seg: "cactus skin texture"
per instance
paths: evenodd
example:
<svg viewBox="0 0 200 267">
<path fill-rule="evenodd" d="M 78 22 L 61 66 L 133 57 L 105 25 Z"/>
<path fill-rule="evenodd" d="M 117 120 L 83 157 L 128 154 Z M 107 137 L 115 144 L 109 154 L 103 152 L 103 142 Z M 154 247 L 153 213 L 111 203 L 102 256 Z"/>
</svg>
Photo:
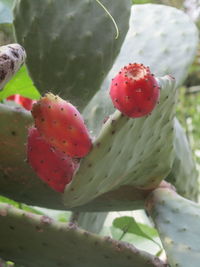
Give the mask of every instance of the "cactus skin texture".
<svg viewBox="0 0 200 267">
<path fill-rule="evenodd" d="M 112 266 L 119 267 L 125 266 L 130 267 L 134 266 L 139 267 L 166 267 L 167 265 L 158 258 L 137 249 L 130 244 L 112 240 L 110 237 L 100 237 L 77 228 L 74 224 L 59 223 L 46 216 L 41 216 L 32 214 L 5 204 L 0 204 L 0 232 L 1 240 L 5 241 L 0 243 L 1 256 L 6 260 L 11 260 L 27 267 L 54 267 L 58 266 L 63 267 L 101 267 L 103 266 L 108 267 Z"/>
<path fill-rule="evenodd" d="M 133 5 L 131 9 L 131 14 L 129 26 L 129 30 L 114 64 L 103 84 L 102 88 L 107 89 L 111 79 L 118 71 L 120 69 L 131 62 L 140 62 L 147 66 L 149 66 L 152 72 L 157 76 L 163 76 L 167 74 L 172 74 L 176 80 L 176 86 L 180 86 L 186 77 L 188 72 L 188 68 L 192 63 L 196 54 L 198 45 L 198 30 L 195 24 L 190 20 L 189 16 L 182 11 L 169 6 L 152 4 L 144 4 L 140 5 Z"/>
<path fill-rule="evenodd" d="M 149 67 L 145 67 L 143 64 L 133 63 L 135 64 L 130 64 L 122 68 L 121 70 L 112 81 L 110 89 L 110 95 L 113 103 L 116 108 L 129 117 L 134 118 L 141 117 L 146 115 L 150 113 L 155 107 L 158 101 L 160 94 L 159 87 L 157 82 L 153 75 L 150 71 Z"/>
<path fill-rule="evenodd" d="M 146 206 L 149 213 L 153 219 L 161 239 L 163 245 L 166 252 L 168 261 L 171 267 L 186 267 L 190 266 L 195 267 L 199 267 L 200 257 L 200 244 L 199 240 L 200 232 L 200 205 L 196 203 L 186 199 L 180 196 L 172 190 L 167 188 L 159 188 L 154 191 L 150 196 L 147 201 Z"/>
<path fill-rule="evenodd" d="M 177 119 L 175 119 L 174 122 L 175 135 L 174 139 L 174 143 L 175 157 L 171 172 L 170 173 L 166 179 L 167 181 L 171 183 L 175 186 L 178 193 L 182 196 L 191 200 L 196 201 L 198 200 L 199 191 L 199 187 L 198 172 L 188 140 L 184 130 Z"/>
<path fill-rule="evenodd" d="M 70 156 L 70 157 L 81 158 L 87 155 L 92 147 L 92 143 L 87 128 L 84 123 L 82 116 L 79 112 L 73 105 L 57 96 L 49 93 L 43 97 L 35 104 L 33 105 L 32 112 L 33 118 L 34 116 L 35 125 L 42 137 L 50 144 L 58 150 Z"/>
<path fill-rule="evenodd" d="M 43 95 L 49 87 L 54 94 L 58 94 L 62 97 L 69 100 L 80 108 L 85 106 L 99 88 L 105 76 L 111 67 L 119 51 L 128 29 L 131 1 L 129 0 L 101 0 L 102 4 L 106 7 L 116 21 L 119 29 L 119 36 L 116 40 L 116 30 L 112 21 L 103 8 L 94 0 L 50 0 L 33 0 L 17 0 L 14 12 L 14 24 L 17 41 L 25 47 L 27 54 L 27 66 L 36 87 Z"/>
<path fill-rule="evenodd" d="M 123 185 L 129 185 L 141 189 L 147 190 L 155 188 L 169 173 L 174 157 L 173 145 L 172 144 L 174 136 L 173 122 L 175 113 L 176 96 L 175 81 L 171 76 L 166 76 L 158 80 L 161 90 L 160 104 L 155 108 L 150 116 L 134 119 L 127 117 L 117 110 L 114 114 L 110 115 L 109 119 L 104 124 L 98 136 L 93 144 L 93 147 L 89 154 L 81 161 L 80 167 L 72 181 L 67 187 L 64 193 L 64 202 L 67 208 L 73 208 L 84 204 L 105 193 L 116 189 Z"/>
<path fill-rule="evenodd" d="M 27 141 L 27 130 L 33 123 L 31 114 L 24 109 L 22 109 L 0 104 L 0 143 L 1 147 L 0 152 L 0 194 L 11 199 L 30 205 L 62 210 L 66 208 L 63 203 L 60 193 L 57 193 L 39 179 L 34 171 L 26 161 L 26 148 L 25 144 Z M 144 200 L 148 192 L 147 190 L 141 190 L 128 186 L 107 193 L 95 199 L 86 205 L 81 205 L 73 209 L 77 211 L 98 211 L 121 210 L 130 210 L 144 207 Z M 82 193 L 84 195 L 84 189 Z"/>
<path fill-rule="evenodd" d="M 76 219 L 75 223 L 81 228 L 92 233 L 99 234 L 102 229 L 106 218 L 108 213 L 106 212 L 73 212 L 71 217 L 72 219 L 74 218 Z M 77 220 L 76 218 L 77 216 Z"/>
<path fill-rule="evenodd" d="M 0 90 L 3 89 L 3 88 L 5 85 L 20 68 L 23 63 L 24 63 L 26 56 L 26 54 L 24 48 L 18 44 L 8 44 L 10 45 L 1 46 L 0 49 Z"/>
<path fill-rule="evenodd" d="M 87 124 L 93 132 L 95 137 L 101 129 L 104 118 L 107 117 L 114 112 L 111 101 L 108 96 L 108 90 L 111 80 L 118 72 L 122 67 L 132 62 L 142 62 L 144 65 L 149 66 L 151 70 L 155 75 L 160 77 L 166 74 L 172 73 L 176 80 L 176 85 L 180 85 L 184 79 L 190 65 L 193 61 L 196 54 L 198 43 L 198 30 L 196 26 L 185 13 L 172 7 L 163 5 L 149 4 L 144 4 L 140 5 L 133 5 L 131 9 L 130 27 L 119 54 L 112 68 L 102 85 L 102 90 L 99 90 L 89 103 L 84 109 L 83 114 Z"/>
<path fill-rule="evenodd" d="M 28 161 L 40 178 L 56 191 L 63 193 L 66 185 L 70 182 L 75 171 L 79 164 L 73 161 L 71 157 L 65 155 L 65 154 L 54 149 L 42 138 L 36 128 L 32 127 L 33 128 L 29 128 L 28 136 L 27 149 Z"/>
<path fill-rule="evenodd" d="M 0 147 L 1 145 L 0 154 L 0 194 L 17 201 L 30 205 L 34 205 L 63 210 L 64 208 L 61 198 L 61 194 L 56 192 L 53 190 L 39 179 L 34 171 L 27 162 L 26 148 L 27 136 L 27 130 L 33 123 L 31 114 L 23 108 L 18 108 L 0 104 Z"/>
</svg>

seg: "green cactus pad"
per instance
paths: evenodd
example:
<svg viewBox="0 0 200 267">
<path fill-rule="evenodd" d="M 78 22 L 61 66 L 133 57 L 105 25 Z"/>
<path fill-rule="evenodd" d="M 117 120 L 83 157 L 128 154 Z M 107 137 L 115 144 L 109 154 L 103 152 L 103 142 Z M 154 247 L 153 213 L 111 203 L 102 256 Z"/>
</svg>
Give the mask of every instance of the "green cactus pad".
<svg viewBox="0 0 200 267">
<path fill-rule="evenodd" d="M 199 190 L 198 174 L 196 168 L 191 149 L 184 131 L 178 120 L 175 117 L 174 124 L 174 139 L 173 141 L 175 156 L 172 169 L 166 179 L 175 186 L 179 194 L 183 196 L 192 200 L 196 201 L 198 196 Z M 108 91 L 99 90 L 84 110 L 83 113 L 85 121 L 91 131 L 90 132 L 94 138 L 98 134 L 104 122 L 114 110 Z M 98 201 L 102 199 L 101 197 Z"/>
<path fill-rule="evenodd" d="M 111 101 L 108 96 L 108 89 L 110 86 L 111 80 L 122 67 L 130 62 L 139 62 L 150 66 L 152 72 L 159 76 L 171 73 L 176 79 L 177 85 L 184 79 L 187 70 L 194 58 L 198 42 L 198 32 L 195 25 L 190 20 L 187 15 L 181 11 L 171 7 L 153 4 L 145 4 L 141 5 L 133 5 L 131 10 L 130 27 L 120 52 L 113 67 L 109 73 L 102 86 L 103 90 L 99 90 L 86 107 L 83 112 L 84 117 L 94 136 L 98 133 L 101 128 L 104 119 L 113 112 L 113 106 Z M 174 37 L 177 33 L 178 36 Z M 166 52 L 168 48 L 168 54 Z"/>
<path fill-rule="evenodd" d="M 99 234 L 102 229 L 103 226 L 108 213 L 106 212 L 81 212 L 79 213 L 78 214 L 78 218 L 76 222 L 79 227 L 92 233 Z M 75 213 L 76 215 L 76 212 Z"/>
<path fill-rule="evenodd" d="M 53 209 L 66 209 L 62 202 L 62 195 L 54 191 L 41 181 L 26 161 L 26 151 L 27 129 L 32 123 L 32 118 L 30 113 L 21 108 L 0 104 L 0 143 L 1 147 L 0 152 L 0 195 L 4 196 L 29 205 L 40 206 Z M 73 209 L 77 211 L 98 211 L 121 210 L 130 210 L 144 207 L 144 200 L 149 192 L 149 191 L 140 190 L 130 186 L 122 187 L 117 190 L 106 193 L 98 197 L 86 205 L 82 205 Z"/>
<path fill-rule="evenodd" d="M 152 217 L 155 223 L 162 242 L 167 255 L 168 263 L 173 267 L 186 267 L 190 266 L 195 267 L 199 267 L 200 259 L 200 244 L 199 240 L 200 232 L 200 206 L 197 204 L 180 196 L 176 193 L 169 189 L 164 188 L 162 189 L 156 189 L 148 200 L 147 203 L 147 209 Z"/>
<path fill-rule="evenodd" d="M 107 90 L 99 90 L 88 104 L 83 111 L 83 115 L 85 122 L 90 130 L 90 134 L 95 138 L 99 133 L 104 123 L 115 110 L 110 97 L 109 95 L 109 91 Z"/>
<path fill-rule="evenodd" d="M 79 107 L 83 107 L 99 88 L 105 76 L 111 67 L 119 51 L 127 31 L 131 4 L 130 0 L 101 0 L 101 2 L 116 21 L 119 31 L 119 36 L 116 40 L 116 29 L 112 20 L 108 14 L 96 0 L 50 0 L 33 0 L 17 0 L 15 8 L 14 25 L 17 39 L 25 48 L 27 52 L 27 65 L 35 86 L 39 89 L 41 93 L 46 93 L 49 89 L 55 94 L 59 94 L 64 98 L 66 98 Z"/>
<path fill-rule="evenodd" d="M 199 193 L 199 187 L 198 174 L 193 157 L 192 152 L 190 147 L 185 133 L 178 120 L 176 119 L 175 118 L 174 125 L 175 133 L 174 144 L 175 154 L 175 158 L 172 169 L 169 175 L 166 179 L 169 182 L 173 184 L 176 188 L 178 193 L 184 197 L 192 200 L 197 201 L 197 200 Z"/>
<path fill-rule="evenodd" d="M 1 104 L 0 105 L 0 148 L 0 194 L 20 202 L 23 202 L 30 205 L 35 205 L 58 209 L 65 209 L 62 203 L 60 194 L 55 192 L 40 180 L 26 161 L 26 151 L 27 129 L 32 123 L 32 119 L 31 114 L 24 109 L 17 107 L 11 107 Z"/>
<path fill-rule="evenodd" d="M 101 266 L 109 267 L 111 266 L 120 267 L 124 266 L 129 267 L 135 266 L 136 267 L 154 267 L 152 266 L 163 267 L 167 265 L 157 258 L 145 252 L 137 250 L 136 248 L 129 244 L 112 240 L 110 237 L 106 237 L 102 238 L 90 233 L 77 228 L 74 224 L 59 223 L 46 216 L 42 216 L 36 215 L 17 209 L 5 204 L 0 204 L 0 234 L 1 238 L 0 247 L 0 254 L 5 259 L 11 260 L 27 267 L 63 267 L 103 267 Z"/>
<path fill-rule="evenodd" d="M 161 88 L 161 98 L 159 103 L 151 115 L 136 119 L 131 119 L 123 115 L 118 111 L 111 115 L 102 128 L 100 134 L 96 139 L 92 150 L 81 162 L 80 167 L 72 181 L 65 189 L 64 200 L 66 207 L 70 208 L 82 205 L 102 194 L 115 189 L 123 185 L 131 185 L 141 189 L 148 189 L 156 187 L 168 174 L 173 162 L 173 137 L 174 132 L 173 130 L 174 108 L 176 100 L 176 95 L 174 87 L 175 83 L 174 79 L 169 76 L 165 76 L 159 80 Z"/>
<path fill-rule="evenodd" d="M 130 28 L 124 43 L 112 69 L 102 85 L 102 90 L 98 91 L 83 112 L 84 117 L 87 124 L 91 130 L 91 133 L 95 138 L 102 126 L 103 122 L 114 110 L 110 99 L 108 90 L 111 79 L 120 68 L 131 61 L 141 62 L 150 66 L 152 71 L 157 74 L 162 75 L 170 71 L 177 80 L 177 85 L 181 84 L 184 79 L 186 72 L 194 57 L 198 40 L 196 27 L 183 12 L 174 8 L 158 5 L 146 4 L 144 5 L 134 5 L 132 8 L 130 23 Z M 175 155 L 175 160 L 171 171 L 167 179 L 177 187 L 178 192 L 184 196 L 195 200 L 198 193 L 198 184 L 195 165 L 192 156 L 185 134 L 176 119 L 174 123 L 175 133 L 174 145 Z M 165 47 L 169 50 L 168 55 L 163 52 Z M 187 160 L 186 153 L 189 158 L 188 169 L 186 164 Z M 163 21 L 157 24 L 158 19 Z M 182 38 L 185 39 L 183 44 Z M 184 29 L 188 29 L 187 33 Z M 181 182 L 183 178 L 185 182 Z M 178 36 L 174 37 L 175 33 Z M 188 54 L 186 50 L 190 51 Z"/>
<path fill-rule="evenodd" d="M 85 205 L 78 206 L 71 208 L 71 210 L 76 211 L 87 211 L 91 212 L 98 211 L 102 212 L 109 211 L 123 211 L 131 210 L 144 209 L 146 197 L 151 193 L 152 189 L 148 190 L 145 190 L 139 189 L 133 186 L 122 186 L 116 190 L 110 191 L 99 196 L 88 203 L 84 204 Z"/>
<path fill-rule="evenodd" d="M 20 68 L 23 64 L 25 60 L 26 56 L 26 54 L 24 48 L 18 44 L 8 44 L 10 45 L 0 46 L 0 90 L 3 89 L 3 88 L 5 85 Z"/>
<path fill-rule="evenodd" d="M 149 4 L 142 5 L 134 5 L 132 6 L 129 30 L 116 61 L 102 87 L 107 88 L 109 81 L 115 76 L 119 69 L 131 62 L 135 62 L 142 63 L 150 67 L 152 72 L 157 76 L 162 76 L 168 74 L 170 74 L 176 78 L 177 86 L 182 83 L 187 74 L 188 68 L 194 59 L 197 50 L 198 40 L 198 31 L 196 26 L 184 12 L 175 8 L 163 5 Z"/>
</svg>

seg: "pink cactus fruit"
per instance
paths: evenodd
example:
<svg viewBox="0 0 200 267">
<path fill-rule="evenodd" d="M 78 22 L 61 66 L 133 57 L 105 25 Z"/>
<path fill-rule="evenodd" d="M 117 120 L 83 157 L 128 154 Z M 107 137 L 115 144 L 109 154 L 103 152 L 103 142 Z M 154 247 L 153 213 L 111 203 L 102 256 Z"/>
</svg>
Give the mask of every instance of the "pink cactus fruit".
<svg viewBox="0 0 200 267">
<path fill-rule="evenodd" d="M 33 100 L 29 98 L 21 96 L 22 95 L 16 94 L 14 95 L 12 95 L 6 98 L 6 100 L 11 101 L 13 101 L 22 106 L 27 110 L 29 111 L 31 110 L 34 103 L 36 103 L 36 100 Z"/>
<path fill-rule="evenodd" d="M 28 132 L 27 155 L 29 164 L 30 164 L 40 178 L 42 180 L 46 183 L 53 189 L 58 192 L 63 193 L 65 187 L 72 179 L 74 172 L 78 168 L 79 164 L 70 157 L 65 154 L 54 149 L 41 137 L 37 129 L 33 127 L 30 127 Z"/>
<path fill-rule="evenodd" d="M 40 99 L 37 103 L 33 105 L 32 113 L 35 122 L 35 126 L 39 132 L 45 140 L 58 150 L 74 158 L 81 158 L 87 155 L 91 149 L 92 143 L 88 130 L 81 115 L 77 109 L 73 105 L 57 96 L 56 96 L 48 92 L 45 96 Z"/>
<path fill-rule="evenodd" d="M 160 93 L 159 86 L 157 81 L 153 74 L 151 74 L 149 67 L 145 67 L 143 64 L 133 63 L 135 64 L 130 64 L 121 69 L 121 70 L 112 81 L 110 89 L 110 95 L 114 106 L 119 110 L 125 115 L 129 117 L 134 118 L 141 117 L 147 115 L 152 112 L 156 105 L 159 99 Z"/>
</svg>

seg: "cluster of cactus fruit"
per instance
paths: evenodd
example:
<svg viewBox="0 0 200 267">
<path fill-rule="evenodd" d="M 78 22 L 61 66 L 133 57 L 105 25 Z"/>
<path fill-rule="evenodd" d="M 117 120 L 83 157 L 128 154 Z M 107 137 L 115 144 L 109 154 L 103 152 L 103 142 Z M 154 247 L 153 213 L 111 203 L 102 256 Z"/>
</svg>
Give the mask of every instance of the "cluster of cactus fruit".
<svg viewBox="0 0 200 267">
<path fill-rule="evenodd" d="M 0 47 L 0 89 L 7 90 L 5 85 L 26 61 L 29 73 L 35 85 L 43 96 L 37 101 L 12 93 L 4 103 L 0 103 L 0 194 L 20 202 L 36 206 L 73 211 L 76 215 L 69 225 L 55 221 L 48 217 L 26 212 L 0 202 L 0 259 L 13 261 L 17 266 L 34 267 L 54 267 L 58 266 L 81 267 L 113 266 L 118 267 L 145 266 L 199 267 L 200 245 L 198 238 L 200 226 L 200 206 L 196 203 L 198 195 L 198 177 L 191 151 L 184 132 L 175 115 L 178 86 L 183 82 L 190 64 L 195 56 L 198 40 L 196 27 L 183 12 L 171 7 L 156 5 L 131 5 L 130 0 L 104 0 L 100 1 L 88 0 L 33 0 L 16 0 L 14 12 L 14 27 L 17 40 L 20 44 L 12 44 Z M 138 249 L 127 243 L 96 235 L 101 227 L 105 218 L 104 212 L 118 210 L 131 210 L 143 208 L 150 215 L 157 229 L 166 254 L 166 261 Z M 22 106 L 8 105 L 9 100 L 16 102 Z"/>
<path fill-rule="evenodd" d="M 36 128 L 32 128 L 29 130 L 28 143 L 28 160 L 41 178 L 45 181 L 54 189 L 59 192 L 63 192 L 66 184 L 70 182 L 74 173 L 78 166 L 78 159 L 79 159 L 87 155 L 91 148 L 92 144 L 88 131 L 80 114 L 76 108 L 68 102 L 63 100 L 59 97 L 52 94 L 47 94 L 39 101 L 33 105 L 32 112 L 34 119 Z"/>
<path fill-rule="evenodd" d="M 92 147 L 92 142 L 87 128 L 80 113 L 73 105 L 57 96 L 48 93 L 32 106 L 32 114 L 36 126 L 29 129 L 27 148 L 28 146 L 28 161 L 41 179 L 51 186 L 55 190 L 59 192 L 64 192 L 64 188 L 71 180 L 75 171 L 79 166 L 78 161 L 89 153 Z M 151 74 L 149 69 L 142 64 L 130 64 L 124 67 L 112 81 L 110 93 L 114 105 L 118 109 L 125 115 L 131 118 L 141 117 L 147 115 L 152 111 L 159 99 L 159 87 L 155 77 Z"/>
</svg>

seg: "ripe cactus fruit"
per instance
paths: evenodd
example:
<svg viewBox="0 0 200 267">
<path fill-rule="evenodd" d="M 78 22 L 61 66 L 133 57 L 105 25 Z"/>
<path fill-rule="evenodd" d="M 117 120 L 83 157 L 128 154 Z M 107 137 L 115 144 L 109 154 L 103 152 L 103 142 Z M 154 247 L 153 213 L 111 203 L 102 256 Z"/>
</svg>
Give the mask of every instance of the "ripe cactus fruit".
<svg viewBox="0 0 200 267">
<path fill-rule="evenodd" d="M 158 101 L 160 94 L 159 86 L 153 74 L 151 74 L 149 67 L 145 67 L 143 64 L 133 63 L 135 64 L 130 64 L 121 69 L 121 70 L 112 81 L 110 89 L 110 95 L 113 103 L 116 108 L 129 117 L 134 118 L 140 117 L 144 116 L 148 114 L 153 110 L 155 106 Z"/>
<path fill-rule="evenodd" d="M 51 145 L 46 142 L 40 135 L 38 131 L 35 127 L 30 127 L 28 133 L 27 154 L 29 163 L 36 172 L 39 177 L 53 189 L 58 192 L 64 192 L 65 185 L 70 182 L 75 171 L 79 164 L 70 157 L 52 148 Z"/>
<path fill-rule="evenodd" d="M 6 98 L 8 99 L 5 100 L 14 101 L 22 106 L 27 110 L 29 111 L 31 110 L 34 103 L 36 103 L 36 101 L 26 97 L 24 97 L 18 94 L 14 94 L 16 95 L 12 95 Z"/>
<path fill-rule="evenodd" d="M 42 97 L 39 101 L 33 105 L 32 114 L 34 118 L 35 122 L 35 126 L 38 130 L 41 135 L 45 138 L 45 140 L 58 150 L 68 155 L 73 158 L 81 158 L 87 155 L 91 148 L 92 144 L 87 128 L 84 123 L 82 116 L 79 112 L 73 105 L 57 96 L 49 93 Z"/>
</svg>

